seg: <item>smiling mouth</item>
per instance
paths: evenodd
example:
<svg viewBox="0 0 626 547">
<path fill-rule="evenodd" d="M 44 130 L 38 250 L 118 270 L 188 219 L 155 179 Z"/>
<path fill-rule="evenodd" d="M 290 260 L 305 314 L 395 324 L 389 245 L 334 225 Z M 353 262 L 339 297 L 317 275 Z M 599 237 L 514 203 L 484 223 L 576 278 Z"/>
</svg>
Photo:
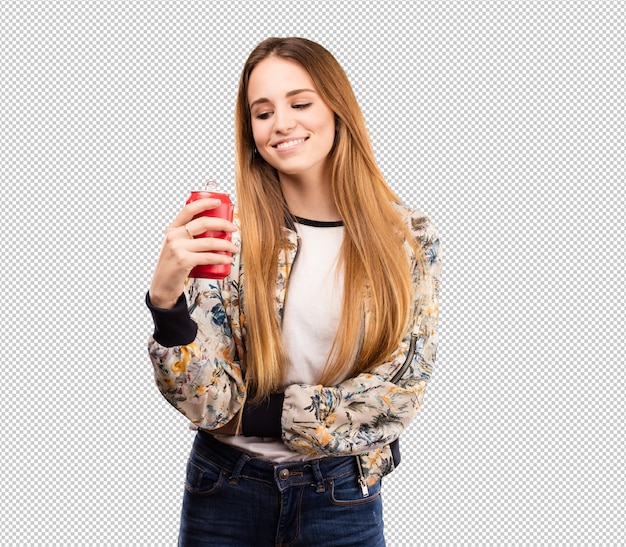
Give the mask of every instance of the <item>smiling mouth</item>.
<svg viewBox="0 0 626 547">
<path fill-rule="evenodd" d="M 274 146 L 274 148 L 278 150 L 291 148 L 306 141 L 308 139 L 306 138 L 300 138 L 282 142 Z"/>
</svg>

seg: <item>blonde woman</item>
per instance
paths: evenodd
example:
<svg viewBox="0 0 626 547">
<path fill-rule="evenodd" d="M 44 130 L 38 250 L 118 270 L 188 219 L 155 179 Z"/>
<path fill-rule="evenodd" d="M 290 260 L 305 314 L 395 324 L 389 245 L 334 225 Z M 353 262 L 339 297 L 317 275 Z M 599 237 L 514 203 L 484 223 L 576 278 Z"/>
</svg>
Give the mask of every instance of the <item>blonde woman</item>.
<svg viewBox="0 0 626 547">
<path fill-rule="evenodd" d="M 218 204 L 201 199 L 185 206 L 169 226 L 146 300 L 156 324 L 148 345 L 158 388 L 166 399 L 190 420 L 197 432 L 188 462 L 179 536 L 179 546 L 262 546 L 295 545 L 375 547 L 384 545 L 380 480 L 400 463 L 398 439 L 419 411 L 434 362 L 437 344 L 438 299 L 441 264 L 439 238 L 431 221 L 421 213 L 400 204 L 377 168 L 362 114 L 345 73 L 325 48 L 302 38 L 270 38 L 257 46 L 243 67 L 236 106 L 236 221 L 193 216 Z M 232 262 L 231 275 L 220 281 L 187 278 L 194 265 Z M 221 239 L 193 238 L 208 230 L 232 231 L 232 243 Z"/>
</svg>

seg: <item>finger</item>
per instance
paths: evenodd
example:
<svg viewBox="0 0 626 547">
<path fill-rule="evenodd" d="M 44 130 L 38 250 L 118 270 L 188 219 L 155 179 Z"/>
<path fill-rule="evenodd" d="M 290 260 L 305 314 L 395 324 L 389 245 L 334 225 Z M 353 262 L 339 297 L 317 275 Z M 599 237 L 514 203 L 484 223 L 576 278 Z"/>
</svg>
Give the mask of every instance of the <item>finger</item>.
<svg viewBox="0 0 626 547">
<path fill-rule="evenodd" d="M 240 252 L 240 249 L 230 241 L 220 238 L 197 238 L 190 240 L 186 243 L 186 249 L 191 252 L 197 253 L 218 252 L 227 252 L 231 254 L 236 254 Z"/>
<path fill-rule="evenodd" d="M 214 252 L 210 253 L 197 253 L 197 257 L 194 261 L 195 265 L 203 265 L 226 264 L 230 264 L 232 261 L 232 256 L 227 253 L 217 253 Z"/>
<path fill-rule="evenodd" d="M 196 200 L 185 205 L 171 223 L 171 226 L 178 227 L 186 224 L 193 219 L 193 217 L 204 211 L 214 209 L 222 204 L 219 199 L 211 198 L 201 198 L 203 199 Z"/>
<path fill-rule="evenodd" d="M 237 231 L 237 226 L 228 220 L 218 217 L 213 217 L 201 216 L 187 222 L 184 226 L 190 235 L 195 236 L 208 232 L 225 232 L 229 233 Z"/>
</svg>

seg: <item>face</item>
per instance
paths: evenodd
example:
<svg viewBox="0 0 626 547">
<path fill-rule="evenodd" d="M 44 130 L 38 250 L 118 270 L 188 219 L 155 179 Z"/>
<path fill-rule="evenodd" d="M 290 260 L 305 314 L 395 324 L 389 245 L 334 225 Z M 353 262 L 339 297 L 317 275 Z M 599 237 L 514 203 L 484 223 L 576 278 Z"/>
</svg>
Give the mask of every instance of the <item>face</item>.
<svg viewBox="0 0 626 547">
<path fill-rule="evenodd" d="M 249 78 L 248 91 L 253 136 L 256 147 L 263 159 L 278 171 L 280 177 L 324 177 L 327 156 L 333 147 L 335 136 L 335 119 L 333 111 L 329 108 L 318 93 L 312 80 L 307 71 L 298 63 L 277 57 L 268 57 L 259 63 L 253 70 Z"/>
</svg>

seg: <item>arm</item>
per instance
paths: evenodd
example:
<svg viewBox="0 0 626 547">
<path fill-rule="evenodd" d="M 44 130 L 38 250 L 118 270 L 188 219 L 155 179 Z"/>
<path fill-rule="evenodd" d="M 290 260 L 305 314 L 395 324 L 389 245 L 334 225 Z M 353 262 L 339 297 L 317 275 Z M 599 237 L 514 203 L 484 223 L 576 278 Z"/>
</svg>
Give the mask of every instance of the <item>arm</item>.
<svg viewBox="0 0 626 547">
<path fill-rule="evenodd" d="M 201 279 L 190 280 L 185 286 L 184 294 L 179 297 L 173 309 L 162 309 L 155 306 L 148 295 L 146 300 L 154 319 L 155 330 L 149 341 L 148 347 L 158 388 L 167 401 L 196 425 L 205 429 L 214 430 L 227 424 L 239 412 L 244 396 L 243 378 L 239 361 L 240 350 L 240 334 L 238 324 L 238 284 L 236 279 L 228 278 L 220 282 Z M 235 278 L 238 271 L 239 255 L 234 255 L 232 270 Z"/>
<path fill-rule="evenodd" d="M 252 409 L 245 407 L 243 418 L 244 434 L 256 435 L 260 424 L 265 423 L 265 431 L 279 431 L 285 443 L 293 450 L 313 455 L 340 455 L 368 451 L 390 444 L 408 427 L 423 402 L 424 393 L 431 375 L 436 355 L 439 290 L 441 267 L 441 255 L 438 235 L 431 222 L 416 214 L 406 221 L 412 223 L 416 236 L 423 246 L 427 257 L 424 274 L 428 279 L 430 287 L 415 314 L 415 321 L 391 359 L 375 368 L 371 373 L 361 374 L 332 387 L 297 384 L 289 386 L 283 394 L 273 395 L 267 403 Z M 414 273 L 417 303 L 419 295 L 417 266 Z M 273 426 L 282 417 L 282 430 Z M 283 404 L 277 411 L 276 402 Z"/>
</svg>

